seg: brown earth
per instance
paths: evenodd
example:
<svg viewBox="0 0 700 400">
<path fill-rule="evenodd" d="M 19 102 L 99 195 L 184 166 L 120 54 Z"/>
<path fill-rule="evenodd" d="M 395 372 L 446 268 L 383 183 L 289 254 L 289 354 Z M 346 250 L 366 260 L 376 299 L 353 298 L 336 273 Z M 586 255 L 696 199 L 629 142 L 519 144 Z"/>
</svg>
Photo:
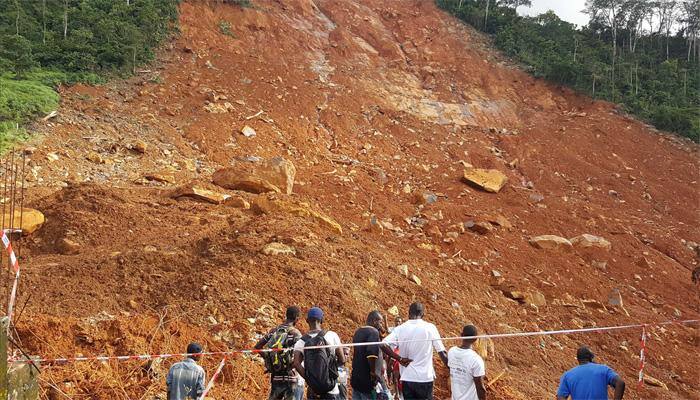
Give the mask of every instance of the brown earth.
<svg viewBox="0 0 700 400">
<path fill-rule="evenodd" d="M 528 76 L 492 50 L 487 39 L 437 9 L 431 1 L 329 0 L 258 0 L 252 9 L 190 0 L 181 5 L 180 34 L 163 52 L 158 61 L 131 80 L 98 87 L 65 87 L 59 117 L 36 126 L 38 136 L 30 163 L 28 204 L 47 214 L 43 228 L 24 239 L 17 333 L 28 352 L 48 356 L 181 352 L 189 340 L 200 340 L 211 350 L 248 346 L 280 317 L 286 304 L 321 305 L 328 314 L 328 326 L 347 340 L 369 310 L 398 306 L 404 318 L 409 302 L 420 299 L 443 335 L 456 335 L 465 322 L 474 322 L 486 333 L 600 326 L 699 318 L 698 288 L 690 282 L 690 272 L 697 264 L 692 247 L 700 238 L 698 146 L 653 129 L 617 111 L 613 105 L 594 101 Z M 490 390 L 496 399 L 552 399 L 560 373 L 574 365 L 575 347 L 584 342 L 626 379 L 629 399 L 700 399 L 698 328 L 673 325 L 651 328 L 646 372 L 669 386 L 636 388 L 640 330 L 580 335 L 495 340 L 495 354 L 487 360 L 488 376 L 508 371 Z M 305 216 L 251 210 L 168 197 L 175 187 L 193 180 L 203 187 L 255 201 L 256 195 L 221 189 L 210 183 L 214 170 L 250 156 L 292 160 L 297 170 L 294 195 L 275 195 L 280 199 L 306 203 L 342 224 L 342 235 Z M 109 399 L 164 398 L 164 374 L 173 359 L 147 366 L 140 362 L 73 364 L 47 367 L 42 375 L 44 398 Z M 259 363 L 237 356 L 211 394 L 216 399 L 264 399 L 268 384 Z M 531 236 L 550 234 L 571 238 L 587 232 L 610 240 L 613 250 L 537 250 L 527 242 Z M 461 182 L 465 164 L 504 171 L 510 182 L 498 194 L 485 193 Z M 492 270 L 500 271 L 513 291 L 543 293 L 547 305 L 529 306 L 507 298 L 488 282 Z M 260 252 L 271 241 L 294 246 L 297 255 L 269 256 Z M 625 306 L 600 308 L 614 288 L 619 289 Z M 439 367 L 438 399 L 449 398 L 445 369 Z M 78 254 L 61 254 L 63 238 L 79 244 Z M 402 263 L 423 282 L 420 287 L 398 272 Z M 435 203 L 415 205 L 425 190 L 438 195 Z M 484 235 L 458 227 L 469 220 L 479 224 Z M 501 215 L 512 227 L 482 224 Z M 221 20 L 231 24 L 232 37 L 219 31 Z M 245 124 L 257 131 L 253 138 L 240 134 Z M 219 359 L 202 362 L 210 375 Z M 368 231 L 371 215 L 378 222 Z"/>
</svg>

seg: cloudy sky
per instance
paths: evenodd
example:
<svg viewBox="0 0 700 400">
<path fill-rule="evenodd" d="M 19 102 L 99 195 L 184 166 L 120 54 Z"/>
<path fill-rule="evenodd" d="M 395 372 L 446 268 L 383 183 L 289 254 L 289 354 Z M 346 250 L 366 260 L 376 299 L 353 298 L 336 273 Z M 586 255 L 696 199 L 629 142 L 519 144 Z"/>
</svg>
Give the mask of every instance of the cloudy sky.
<svg viewBox="0 0 700 400">
<path fill-rule="evenodd" d="M 561 19 L 578 25 L 585 25 L 588 21 L 588 17 L 580 11 L 585 8 L 585 0 L 531 0 L 532 6 L 529 8 L 525 7 L 521 7 L 518 9 L 519 13 L 527 15 L 537 15 L 545 12 L 552 9 Z"/>
</svg>

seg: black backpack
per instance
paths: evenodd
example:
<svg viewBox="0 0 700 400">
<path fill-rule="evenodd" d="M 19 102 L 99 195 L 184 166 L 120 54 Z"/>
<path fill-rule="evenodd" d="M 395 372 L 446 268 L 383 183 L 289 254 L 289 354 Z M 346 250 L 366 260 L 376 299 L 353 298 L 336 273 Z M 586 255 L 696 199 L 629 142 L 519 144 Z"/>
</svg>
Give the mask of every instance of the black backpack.
<svg viewBox="0 0 700 400">
<path fill-rule="evenodd" d="M 289 329 L 290 331 L 290 326 L 280 325 L 265 344 L 264 349 L 273 350 L 271 351 L 262 353 L 267 372 L 278 374 L 289 371 L 292 366 L 292 349 L 287 343 L 290 338 Z"/>
<path fill-rule="evenodd" d="M 328 345 L 324 336 L 326 332 L 321 330 L 316 336 L 312 337 L 306 333 L 302 338 L 305 344 L 304 355 L 304 364 L 306 376 L 306 382 L 315 394 L 325 394 L 333 390 L 337 383 L 338 376 L 337 359 L 334 350 L 330 348 L 312 349 L 306 349 L 306 347 L 321 346 Z"/>
</svg>

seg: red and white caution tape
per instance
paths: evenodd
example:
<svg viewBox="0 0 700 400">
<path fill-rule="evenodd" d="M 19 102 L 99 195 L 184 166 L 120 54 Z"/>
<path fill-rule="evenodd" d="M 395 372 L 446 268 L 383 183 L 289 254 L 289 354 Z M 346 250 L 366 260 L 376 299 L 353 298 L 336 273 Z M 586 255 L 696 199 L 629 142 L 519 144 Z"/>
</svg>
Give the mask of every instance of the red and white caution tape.
<svg viewBox="0 0 700 400">
<path fill-rule="evenodd" d="M 638 381 L 638 386 L 641 386 L 643 383 L 644 372 L 646 352 L 646 326 L 642 326 L 642 331 L 640 347 L 640 363 Z"/>
<path fill-rule="evenodd" d="M 19 280 L 20 276 L 20 269 L 18 261 L 16 256 L 12 248 L 12 245 L 5 231 L 3 229 L 1 238 L 3 245 L 8 254 L 9 260 L 15 274 L 15 276 L 8 304 L 7 316 L 10 321 L 12 320 L 18 285 Z"/>
<path fill-rule="evenodd" d="M 214 385 L 215 381 L 218 377 L 222 371 L 224 367 L 228 357 L 224 357 L 220 363 L 217 369 L 210 380 L 201 396 L 200 395 L 199 400 L 203 400 L 205 397 L 207 395 Z"/>
<path fill-rule="evenodd" d="M 26 363 L 61 364 L 74 362 L 95 361 L 105 362 L 110 361 L 120 361 L 141 360 L 162 359 L 176 357 L 205 356 L 218 356 L 229 357 L 235 354 L 255 354 L 283 350 L 285 349 L 235 349 L 230 351 L 190 353 L 148 354 L 141 355 L 107 356 L 75 357 L 67 358 L 19 359 L 8 359 L 12 362 Z M 668 321 L 656 323 L 623 325 L 603 327 L 560 330 L 489 334 L 466 337 L 461 336 L 440 338 L 446 341 L 455 341 L 465 339 L 526 337 L 568 334 L 595 333 L 654 326 L 675 325 L 687 325 L 700 323 L 700 320 L 681 320 L 679 321 Z M 390 344 L 402 344 L 416 342 L 434 341 L 434 339 L 422 339 L 418 340 L 354 343 L 341 344 L 341 347 L 354 347 L 378 345 L 383 343 Z M 336 348 L 338 345 L 324 345 L 322 346 L 309 346 L 304 349 Z"/>
</svg>

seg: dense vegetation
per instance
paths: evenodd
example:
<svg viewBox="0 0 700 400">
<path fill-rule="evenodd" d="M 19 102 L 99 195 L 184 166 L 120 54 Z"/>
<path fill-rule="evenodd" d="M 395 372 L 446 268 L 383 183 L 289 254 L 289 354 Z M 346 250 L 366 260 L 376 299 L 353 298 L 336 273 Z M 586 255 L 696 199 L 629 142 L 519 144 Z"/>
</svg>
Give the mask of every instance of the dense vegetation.
<svg viewBox="0 0 700 400">
<path fill-rule="evenodd" d="M 84 82 L 93 83 L 101 81 L 106 75 L 132 73 L 136 66 L 152 59 L 156 48 L 171 32 L 177 17 L 177 0 L 0 0 L 0 149 L 8 139 L 22 134 L 15 129 L 36 116 L 54 110 L 58 103 L 58 95 L 53 89 L 61 83 Z"/>
<path fill-rule="evenodd" d="M 523 63 L 536 76 L 571 87 L 590 96 L 615 102 L 661 129 L 672 131 L 692 138 L 697 141 L 700 137 L 700 44 L 697 39 L 700 34 L 700 0 L 677 1 L 631 0 L 588 0 L 585 11 L 591 17 L 588 25 L 580 28 L 561 20 L 552 11 L 532 18 L 520 16 L 515 12 L 518 6 L 529 5 L 529 0 L 436 0 L 438 5 L 477 28 L 494 36 L 496 45 L 508 55 Z"/>
</svg>

